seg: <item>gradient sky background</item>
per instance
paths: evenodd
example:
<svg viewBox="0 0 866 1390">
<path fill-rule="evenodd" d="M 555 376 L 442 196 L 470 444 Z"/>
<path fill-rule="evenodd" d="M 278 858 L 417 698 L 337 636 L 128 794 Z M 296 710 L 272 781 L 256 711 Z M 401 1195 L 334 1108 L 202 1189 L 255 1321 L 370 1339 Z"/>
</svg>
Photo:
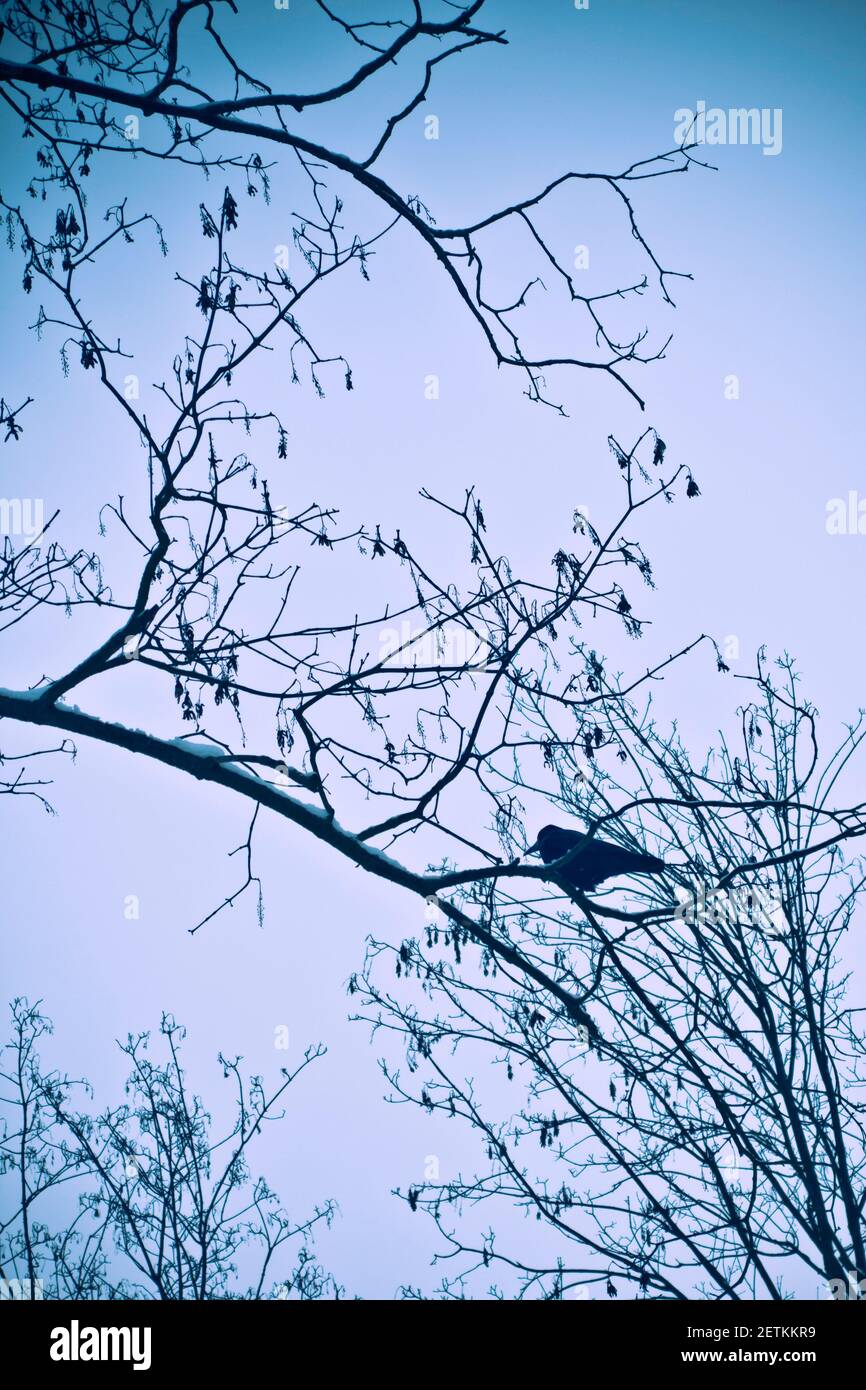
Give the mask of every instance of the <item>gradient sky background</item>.
<svg viewBox="0 0 866 1390">
<path fill-rule="evenodd" d="M 627 444 L 649 423 L 668 441 L 669 459 L 692 467 L 703 497 L 644 517 L 642 537 L 655 565 L 654 626 L 638 651 L 624 640 L 613 660 L 642 665 L 704 631 L 739 639 L 741 673 L 758 645 L 796 654 L 806 691 L 822 713 L 827 742 L 863 702 L 862 598 L 866 536 L 827 535 L 827 500 L 866 488 L 861 425 L 864 184 L 862 155 L 864 12 L 858 3 L 752 0 L 720 4 L 601 0 L 578 12 L 569 0 L 490 0 L 482 19 L 511 39 L 439 67 L 429 100 L 400 131 L 380 169 L 402 192 L 417 192 L 442 225 L 466 220 L 535 190 L 566 168 L 612 171 L 671 146 L 676 109 L 706 105 L 783 108 L 783 152 L 767 158 L 757 146 L 705 150 L 720 169 L 657 180 L 634 189 L 641 225 L 663 265 L 695 275 L 674 284 L 675 314 L 652 291 L 625 312 L 659 342 L 676 333 L 664 361 L 632 374 L 647 415 L 600 372 L 550 378 L 568 419 L 529 404 L 516 374 L 496 371 L 476 329 L 425 250 L 403 231 L 379 248 L 371 286 L 349 276 L 303 320 L 325 348 L 346 354 L 354 369 L 354 393 L 333 386 L 324 401 L 288 385 L 284 364 L 265 364 L 256 384 L 290 428 L 289 468 L 274 501 L 338 503 L 345 517 L 421 536 L 432 520 L 416 498 L 421 485 L 453 498 L 477 484 L 495 543 L 525 571 L 545 574 L 579 504 L 600 517 L 616 500 L 605 440 L 610 432 Z M 288 1023 L 296 1051 L 321 1038 L 330 1053 L 298 1083 L 287 1120 L 263 1139 L 256 1163 L 295 1215 L 333 1195 L 343 1214 L 319 1254 L 352 1293 L 390 1298 L 402 1282 L 432 1288 L 433 1229 L 388 1193 L 422 1178 L 426 1155 L 439 1155 L 443 1179 L 471 1158 L 473 1142 L 455 1127 L 381 1102 L 380 1043 L 347 1019 L 346 980 L 360 962 L 367 933 L 393 940 L 417 928 L 417 906 L 282 824 L 262 823 L 256 858 L 267 896 L 263 930 L 249 900 L 193 938 L 186 932 L 237 880 L 226 853 L 244 837 L 248 815 L 229 798 L 117 751 L 81 743 L 75 768 L 57 767 L 53 819 L 29 803 L 0 797 L 3 874 L 3 994 L 41 998 L 57 1029 L 48 1058 L 95 1083 L 100 1101 L 119 1100 L 123 1066 L 111 1040 L 156 1024 L 163 1008 L 187 1025 L 190 1080 L 216 1105 L 219 1050 L 242 1054 L 250 1070 L 273 1076 L 286 1057 L 273 1049 L 274 1027 Z M 22 443 L 2 450 L 2 496 L 38 496 L 63 509 L 64 536 L 95 545 L 97 508 L 118 492 L 142 495 L 143 457 L 101 412 L 94 384 L 75 370 L 63 380 L 54 344 L 26 332 L 37 307 L 20 293 L 20 258 L 0 261 L 7 318 L 2 389 L 7 401 L 34 394 Z M 197 279 L 202 253 L 194 176 L 118 159 L 111 176 L 139 204 L 160 209 L 172 253 L 167 264 L 139 243 L 93 293 L 94 316 L 134 352 L 143 381 L 161 379 L 194 311 L 171 278 L 175 267 Z M 239 46 L 268 79 L 312 89 L 355 65 L 357 55 L 300 0 L 283 13 L 258 1 L 242 6 Z M 582 188 L 557 201 L 545 223 L 560 250 L 590 245 L 592 289 L 610 288 L 641 266 L 612 196 Z M 706 665 L 670 682 L 657 699 L 698 754 L 731 722 L 743 689 L 707 674 Z M 303 126 L 357 155 L 415 81 L 410 63 L 356 98 L 350 111 Z M 1 652 L 0 685 L 19 689 L 81 654 L 87 643 L 74 623 L 52 630 L 51 648 L 25 634 Z M 295 176 L 275 172 L 272 208 L 241 203 L 241 245 L 264 263 L 283 240 L 301 192 Z M 76 697 L 82 707 L 136 724 L 149 719 L 149 687 L 130 680 Z M 504 295 L 538 269 L 524 249 L 504 244 L 496 262 Z M 2 186 L 11 201 L 29 172 L 16 137 L 5 153 Z M 545 300 L 535 315 L 539 338 L 560 328 Z M 123 919 L 127 894 L 141 898 L 140 921 Z M 440 139 L 424 140 L 424 116 L 439 116 Z M 424 378 L 440 375 L 440 399 L 424 399 Z M 724 378 L 739 376 L 741 399 L 725 400 Z M 346 208 L 362 225 L 369 211 L 356 195 Z M 2 729 L 4 751 L 20 745 Z"/>
</svg>

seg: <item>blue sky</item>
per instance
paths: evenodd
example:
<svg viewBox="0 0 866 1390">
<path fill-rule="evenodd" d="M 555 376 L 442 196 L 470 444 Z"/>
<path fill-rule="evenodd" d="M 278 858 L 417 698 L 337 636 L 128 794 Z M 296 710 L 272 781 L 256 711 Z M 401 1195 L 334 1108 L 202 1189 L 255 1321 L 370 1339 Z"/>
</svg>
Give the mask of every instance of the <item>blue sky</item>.
<svg viewBox="0 0 866 1390">
<path fill-rule="evenodd" d="M 647 414 L 600 372 L 550 379 L 567 419 L 528 403 L 516 375 L 498 371 L 435 263 L 406 231 L 381 245 L 369 284 L 341 282 L 310 314 L 317 336 L 353 363 L 354 392 L 293 390 L 280 363 L 263 364 L 252 388 L 279 408 L 290 430 L 290 457 L 275 500 L 337 502 L 348 519 L 401 527 L 441 547 L 418 488 L 457 497 L 476 484 L 498 545 L 526 569 L 545 572 L 578 504 L 600 517 L 614 502 L 606 436 L 629 442 L 651 423 L 700 482 L 701 499 L 647 517 L 642 537 L 655 562 L 654 625 L 638 653 L 625 642 L 613 661 L 649 663 L 703 630 L 740 643 L 732 674 L 747 671 L 755 648 L 793 652 L 831 738 L 863 701 L 862 595 L 866 536 L 827 534 L 827 502 L 866 489 L 859 405 L 863 378 L 862 9 L 856 4 L 757 0 L 716 5 L 597 0 L 580 12 L 567 0 L 491 0 L 484 20 L 511 40 L 439 67 L 429 100 L 399 132 L 380 169 L 403 192 L 417 192 L 442 224 L 462 221 L 528 193 L 567 168 L 612 172 L 672 145 L 675 111 L 696 105 L 782 109 L 782 152 L 769 158 L 755 145 L 706 150 L 719 168 L 643 183 L 634 192 L 642 227 L 663 264 L 695 276 L 675 283 L 676 313 L 650 292 L 629 313 L 659 341 L 676 334 L 664 360 L 631 377 L 647 401 Z M 263 929 L 247 902 L 193 938 L 186 931 L 236 879 L 227 854 L 245 835 L 246 813 L 224 796 L 108 748 L 81 745 L 75 768 L 58 767 L 52 819 L 35 806 L 0 797 L 4 874 L 3 994 L 40 997 L 57 1026 L 51 1057 L 116 1097 L 123 1067 L 110 1043 L 172 1011 L 189 1028 L 190 1075 L 209 1100 L 218 1084 L 217 1050 L 243 1054 L 251 1071 L 277 1071 L 274 1029 L 288 1023 L 294 1047 L 322 1039 L 330 1053 L 300 1081 L 288 1120 L 264 1139 L 261 1167 L 294 1213 L 333 1195 L 343 1212 L 320 1254 L 352 1292 L 389 1298 L 402 1281 L 431 1286 L 432 1230 L 388 1194 L 421 1178 L 427 1154 L 439 1155 L 443 1177 L 472 1158 L 472 1140 L 453 1127 L 383 1103 L 378 1048 L 349 1016 L 345 987 L 369 933 L 394 939 L 416 928 L 417 907 L 281 824 L 263 823 L 257 856 L 267 904 Z M 3 395 L 35 395 L 21 444 L 3 450 L 3 496 L 42 495 L 71 538 L 94 545 L 98 506 L 116 493 L 143 496 L 143 457 L 101 411 L 93 382 L 62 378 L 55 346 L 27 332 L 36 307 L 19 292 L 21 264 L 7 255 L 0 263 L 7 316 Z M 172 253 L 167 264 L 139 242 L 92 291 L 94 315 L 134 353 L 143 381 L 160 380 L 193 314 L 172 270 L 194 275 L 202 257 L 192 176 L 124 160 L 109 175 L 134 200 L 159 207 Z M 282 84 L 312 87 L 344 71 L 354 53 L 317 24 L 303 0 L 281 13 L 264 4 L 243 8 L 240 44 Z M 641 264 L 612 196 L 582 188 L 553 204 L 547 225 L 558 246 L 589 245 L 592 288 L 607 288 Z M 695 671 L 658 692 L 659 709 L 700 753 L 733 718 L 740 695 L 735 686 Z M 304 117 L 310 130 L 356 154 L 411 86 L 407 67 L 355 98 L 349 115 Z M 1 652 L 0 686 L 20 687 L 81 654 L 81 630 L 71 624 L 25 633 Z M 284 240 L 301 191 L 292 171 L 279 169 L 271 207 L 241 205 L 244 253 L 264 259 Z M 79 703 L 135 725 L 151 717 L 147 683 L 114 683 Z M 503 293 L 523 282 L 522 247 L 505 244 L 490 251 Z M 537 300 L 532 327 L 540 338 L 563 331 L 551 294 Z M 2 185 L 10 201 L 27 168 L 7 144 Z M 369 205 L 348 195 L 347 217 L 370 218 Z M 322 573 L 314 602 L 340 596 Z M 141 899 L 140 920 L 124 919 L 127 895 Z M 424 139 L 424 117 L 439 117 L 439 139 Z M 425 400 L 424 379 L 439 376 L 439 399 Z M 739 378 L 739 400 L 725 399 L 725 379 Z"/>
</svg>

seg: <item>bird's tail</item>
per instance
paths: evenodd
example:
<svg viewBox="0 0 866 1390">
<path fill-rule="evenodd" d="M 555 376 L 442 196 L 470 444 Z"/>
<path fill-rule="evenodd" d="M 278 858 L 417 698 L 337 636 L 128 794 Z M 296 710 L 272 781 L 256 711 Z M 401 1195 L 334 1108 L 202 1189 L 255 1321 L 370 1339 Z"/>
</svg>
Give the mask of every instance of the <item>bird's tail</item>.
<svg viewBox="0 0 866 1390">
<path fill-rule="evenodd" d="M 667 867 L 664 861 L 655 856 L 647 854 L 635 855 L 633 872 L 647 874 L 659 874 L 665 871 Z"/>
</svg>

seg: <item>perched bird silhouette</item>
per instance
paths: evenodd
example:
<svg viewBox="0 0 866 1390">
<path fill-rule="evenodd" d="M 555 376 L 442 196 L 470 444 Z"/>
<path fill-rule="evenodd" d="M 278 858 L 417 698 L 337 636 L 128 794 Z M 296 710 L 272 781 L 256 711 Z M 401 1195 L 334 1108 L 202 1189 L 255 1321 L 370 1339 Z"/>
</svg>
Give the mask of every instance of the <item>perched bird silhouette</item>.
<svg viewBox="0 0 866 1390">
<path fill-rule="evenodd" d="M 557 826 L 547 825 L 541 829 L 534 844 L 527 850 L 527 854 L 539 854 L 546 865 L 559 860 L 583 841 L 583 847 L 572 860 L 557 871 L 556 877 L 579 890 L 590 891 L 607 879 L 623 875 L 659 874 L 667 868 L 663 860 L 651 855 L 634 852 L 617 844 L 595 838 L 587 840 L 585 834 Z"/>
</svg>

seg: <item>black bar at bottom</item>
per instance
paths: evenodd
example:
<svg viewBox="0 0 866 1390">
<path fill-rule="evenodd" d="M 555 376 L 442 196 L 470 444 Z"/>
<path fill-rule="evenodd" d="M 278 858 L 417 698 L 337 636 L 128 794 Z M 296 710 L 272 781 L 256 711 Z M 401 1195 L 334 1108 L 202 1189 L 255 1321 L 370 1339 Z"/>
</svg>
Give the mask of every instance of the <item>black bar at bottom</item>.
<svg viewBox="0 0 866 1390">
<path fill-rule="evenodd" d="M 530 1321 L 523 1333 L 512 1320 L 492 1344 L 487 1314 L 444 1314 L 440 1309 L 428 1317 L 399 1303 L 379 1304 L 360 1300 L 336 1306 L 270 1302 L 118 1302 L 0 1301 L 0 1341 L 6 1366 L 14 1356 L 52 1382 L 79 1376 L 172 1376 L 188 1371 L 228 1375 L 233 1370 L 302 1376 L 311 1356 L 321 1365 L 332 1345 L 319 1340 L 326 1327 L 357 1334 L 359 1341 L 343 1344 L 347 1355 L 377 1346 L 387 1362 L 406 1337 L 406 1355 L 423 1352 L 418 1370 L 430 1373 L 438 1362 L 454 1371 L 457 1334 L 468 1354 L 476 1333 L 486 1369 L 521 1352 L 554 1369 L 562 1353 L 573 1372 L 585 1356 L 602 1358 L 609 1373 L 666 1374 L 677 1367 L 701 1375 L 706 1367 L 760 1366 L 769 1373 L 797 1366 L 817 1371 L 822 1377 L 861 1364 L 864 1326 L 864 1302 L 848 1309 L 835 1302 L 667 1302 L 618 1300 L 603 1301 L 566 1300 L 549 1310 L 542 1325 Z M 525 1331 L 551 1336 L 550 1342 L 524 1342 Z M 533 1315 L 521 1304 L 517 1319 Z"/>
</svg>

